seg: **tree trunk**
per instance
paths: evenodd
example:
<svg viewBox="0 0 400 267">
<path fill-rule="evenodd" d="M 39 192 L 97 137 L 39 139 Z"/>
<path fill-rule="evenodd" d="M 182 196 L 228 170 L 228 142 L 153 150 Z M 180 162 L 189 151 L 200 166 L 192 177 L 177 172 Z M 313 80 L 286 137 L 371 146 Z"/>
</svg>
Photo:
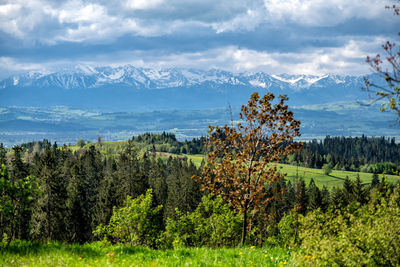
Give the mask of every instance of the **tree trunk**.
<svg viewBox="0 0 400 267">
<path fill-rule="evenodd" d="M 246 238 L 247 232 L 247 209 L 244 209 L 243 225 L 242 232 L 241 246 L 244 246 Z"/>
</svg>

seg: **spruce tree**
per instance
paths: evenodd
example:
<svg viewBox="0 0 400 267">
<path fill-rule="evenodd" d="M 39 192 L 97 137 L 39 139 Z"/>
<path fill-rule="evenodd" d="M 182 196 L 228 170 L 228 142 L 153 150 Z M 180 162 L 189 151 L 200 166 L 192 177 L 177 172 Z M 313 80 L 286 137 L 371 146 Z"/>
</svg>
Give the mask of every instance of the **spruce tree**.
<svg viewBox="0 0 400 267">
<path fill-rule="evenodd" d="M 27 239 L 29 236 L 29 224 L 31 216 L 31 207 L 34 183 L 33 178 L 29 176 L 29 165 L 24 163 L 22 159 L 22 153 L 23 151 L 21 147 L 17 146 L 13 148 L 14 154 L 11 162 L 10 181 L 14 189 L 10 195 L 11 201 L 13 208 L 13 213 L 11 226 L 12 228 L 11 235 L 11 239 Z"/>
<path fill-rule="evenodd" d="M 305 182 L 303 178 L 301 178 L 295 185 L 295 190 L 296 198 L 295 207 L 297 212 L 304 215 L 306 213 L 308 206 L 308 201 L 307 190 Z"/>
<path fill-rule="evenodd" d="M 380 183 L 378 174 L 376 173 L 375 173 L 372 175 L 371 188 L 376 188 L 379 184 Z"/>
<path fill-rule="evenodd" d="M 331 202 L 330 195 L 330 193 L 327 187 L 325 185 L 322 187 L 321 194 L 321 204 L 320 206 L 322 211 L 326 212 Z"/>
<path fill-rule="evenodd" d="M 308 209 L 310 210 L 314 210 L 320 208 L 322 203 L 322 199 L 321 192 L 317 186 L 316 185 L 313 178 L 310 181 L 307 192 L 308 194 Z"/>
<path fill-rule="evenodd" d="M 56 157 L 57 151 L 54 149 L 57 145 L 53 145 L 53 149 L 47 148 L 41 156 L 40 159 L 39 164 L 35 169 L 37 172 L 35 176 L 40 186 L 37 195 L 36 201 L 34 205 L 32 219 L 32 234 L 36 239 L 43 240 L 66 240 L 66 222 L 65 220 L 67 215 L 66 204 L 67 193 L 66 189 L 67 185 L 61 173 L 62 168 L 58 164 Z"/>
<path fill-rule="evenodd" d="M 354 185 L 352 181 L 350 180 L 348 176 L 346 176 L 343 185 L 343 191 L 345 203 L 347 205 L 353 201 L 355 200 L 354 189 Z"/>
<path fill-rule="evenodd" d="M 366 191 L 361 181 L 360 176 L 358 173 L 354 182 L 353 190 L 354 194 L 354 199 L 361 204 L 365 204 L 367 202 L 366 195 Z"/>
<path fill-rule="evenodd" d="M 92 146 L 79 158 L 77 163 L 72 167 L 71 174 L 71 180 L 68 186 L 68 202 L 67 204 L 69 212 L 69 225 L 71 233 L 71 241 L 78 242 L 84 242 L 91 241 L 93 236 L 92 232 L 98 224 L 98 218 L 96 218 L 96 205 L 98 201 L 98 195 L 99 185 L 103 177 L 103 167 L 100 153 Z"/>
</svg>

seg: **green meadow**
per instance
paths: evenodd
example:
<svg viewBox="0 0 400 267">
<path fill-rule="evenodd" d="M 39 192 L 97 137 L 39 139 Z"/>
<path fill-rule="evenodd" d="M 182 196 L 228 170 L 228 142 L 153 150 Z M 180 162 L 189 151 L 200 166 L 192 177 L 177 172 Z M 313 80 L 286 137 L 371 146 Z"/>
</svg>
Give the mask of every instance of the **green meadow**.
<svg viewBox="0 0 400 267">
<path fill-rule="evenodd" d="M 321 187 L 325 185 L 330 189 L 334 187 L 340 187 L 343 183 L 344 179 L 348 176 L 350 180 L 355 180 L 358 174 L 363 184 L 367 184 L 371 182 L 373 173 L 354 172 L 338 170 L 334 170 L 327 176 L 322 169 L 316 169 L 301 167 L 294 166 L 286 164 L 278 164 L 278 170 L 282 173 L 287 173 L 286 178 L 292 182 L 296 179 L 303 178 L 307 184 L 313 178 L 317 186 Z M 385 175 L 385 178 L 388 182 L 393 183 L 400 181 L 400 176 L 390 175 Z M 379 175 L 380 180 L 384 175 Z"/>
<path fill-rule="evenodd" d="M 75 244 L 50 243 L 46 244 L 31 243 L 27 241 L 17 241 L 7 245 L 1 245 L 0 252 L 0 266 L 31 267 L 38 266 L 136 266 L 230 266 L 294 266 L 291 255 L 289 250 L 275 247 L 271 248 L 246 247 L 240 248 L 220 248 L 216 249 L 204 248 L 183 248 L 167 250 L 155 250 L 144 247 L 130 247 L 118 245 L 105 245 L 99 242 L 81 245 Z"/>
<path fill-rule="evenodd" d="M 372 179 L 372 173 L 354 172 L 350 171 L 334 170 L 327 176 L 322 169 L 305 168 L 305 167 L 289 165 L 287 164 L 277 164 L 278 171 L 286 174 L 286 179 L 293 182 L 297 179 L 303 178 L 307 185 L 313 178 L 317 186 L 321 187 L 325 185 L 328 189 L 332 189 L 334 187 L 340 187 L 343 183 L 346 176 L 351 180 L 355 180 L 358 174 L 363 184 L 369 184 Z M 201 163 L 204 158 L 204 155 L 181 155 L 169 154 L 173 156 L 187 157 L 187 159 L 192 161 L 196 166 L 200 166 Z M 385 175 L 386 180 L 391 183 L 396 183 L 400 181 L 400 176 L 392 175 Z M 379 177 L 381 180 L 384 176 L 380 173 Z"/>
</svg>

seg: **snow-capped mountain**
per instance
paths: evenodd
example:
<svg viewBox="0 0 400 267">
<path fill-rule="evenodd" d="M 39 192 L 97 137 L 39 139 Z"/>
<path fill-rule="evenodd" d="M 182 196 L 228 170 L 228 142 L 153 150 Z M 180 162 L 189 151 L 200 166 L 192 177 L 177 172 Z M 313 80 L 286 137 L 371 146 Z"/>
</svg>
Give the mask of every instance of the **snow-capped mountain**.
<svg viewBox="0 0 400 267">
<path fill-rule="evenodd" d="M 137 68 L 131 65 L 115 67 L 93 67 L 80 65 L 74 68 L 53 73 L 45 72 L 31 72 L 24 74 L 10 77 L 0 82 L 0 88 L 8 88 L 17 86 L 22 87 L 34 86 L 37 87 L 56 87 L 65 89 L 84 88 L 94 88 L 109 85 L 122 85 L 140 88 L 157 89 L 175 87 L 184 87 L 205 84 L 243 85 L 247 86 L 267 88 L 273 86 L 284 88 L 292 87 L 294 89 L 307 88 L 313 85 L 314 86 L 322 87 L 326 85 L 360 82 L 360 77 L 349 76 L 329 75 L 316 76 L 312 75 L 290 75 L 286 74 L 276 75 L 269 75 L 261 72 L 257 73 L 241 73 L 237 74 L 221 70 L 211 69 L 213 70 L 179 69 L 174 68 L 158 70 L 146 68 Z"/>
<path fill-rule="evenodd" d="M 363 77 L 354 76 L 328 75 L 317 76 L 311 75 L 269 75 L 261 72 L 255 73 L 235 73 L 215 69 L 207 70 L 170 68 L 161 70 L 146 68 L 140 68 L 129 65 L 114 67 L 107 66 L 97 67 L 79 65 L 68 69 L 56 72 L 30 72 L 10 77 L 0 82 L 0 106 L 20 105 L 35 106 L 70 105 L 74 106 L 119 109 L 140 110 L 144 108 L 148 110 L 163 109 L 197 109 L 227 106 L 227 102 L 233 105 L 240 105 L 246 103 L 251 93 L 257 90 L 261 93 L 272 92 L 276 94 L 288 94 L 292 104 L 298 105 L 327 103 L 337 101 L 354 101 L 367 96 L 361 89 L 364 84 Z"/>
</svg>

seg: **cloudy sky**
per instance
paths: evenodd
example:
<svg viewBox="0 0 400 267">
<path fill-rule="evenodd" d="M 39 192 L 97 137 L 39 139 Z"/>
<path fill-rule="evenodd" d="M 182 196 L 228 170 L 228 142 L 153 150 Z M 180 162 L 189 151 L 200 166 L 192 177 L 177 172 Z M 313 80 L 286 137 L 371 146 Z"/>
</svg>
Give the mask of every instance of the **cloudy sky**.
<svg viewBox="0 0 400 267">
<path fill-rule="evenodd" d="M 251 71 L 262 71 L 272 74 L 288 73 L 295 74 L 321 74 L 328 73 L 351 74 L 364 74 L 370 72 L 364 57 L 381 52 L 381 45 L 387 40 L 398 40 L 400 16 L 393 16 L 393 11 L 385 9 L 385 5 L 393 3 L 389 0 L 187 0 L 102 0 L 95 1 L 74 0 L 0 0 L 0 79 L 18 72 L 34 70 L 52 71 L 81 64 L 88 64 L 94 66 L 131 64 L 141 67 L 164 68 L 175 67 L 206 68 L 218 68 L 236 72 Z"/>
</svg>

